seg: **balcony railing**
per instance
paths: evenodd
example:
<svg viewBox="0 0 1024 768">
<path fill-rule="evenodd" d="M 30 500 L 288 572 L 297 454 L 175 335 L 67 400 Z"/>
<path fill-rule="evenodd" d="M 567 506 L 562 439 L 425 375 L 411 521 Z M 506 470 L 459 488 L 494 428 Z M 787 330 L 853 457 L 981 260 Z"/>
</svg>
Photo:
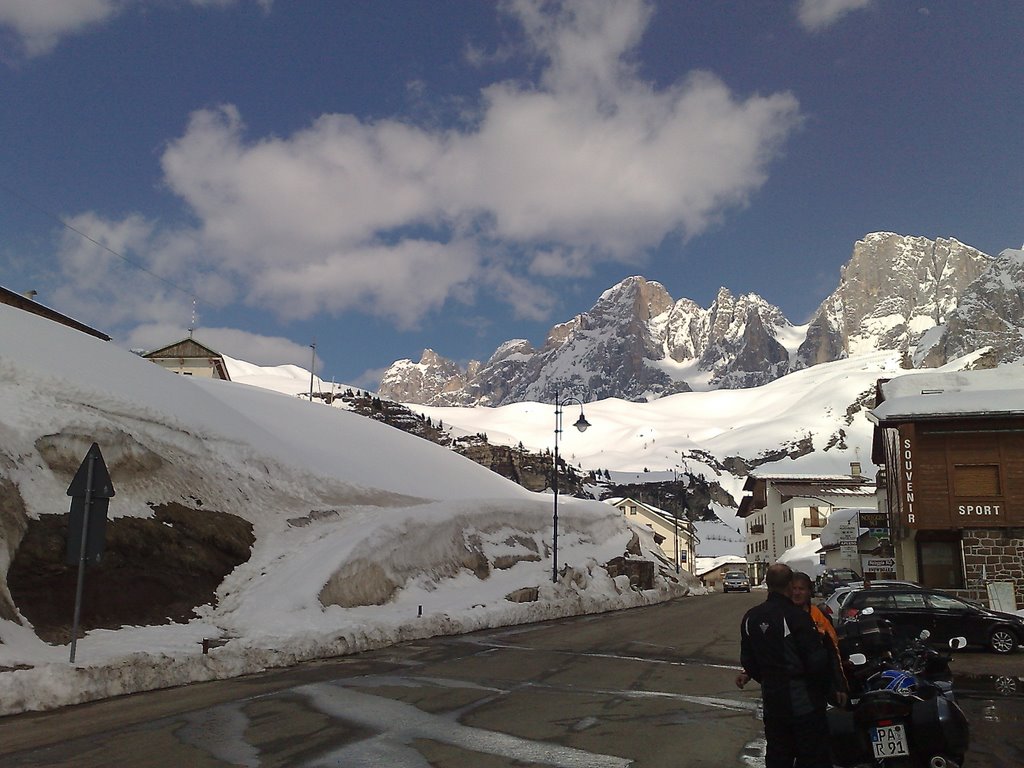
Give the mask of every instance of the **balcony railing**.
<svg viewBox="0 0 1024 768">
<path fill-rule="evenodd" d="M 764 524 L 754 524 L 750 526 L 750 534 L 764 534 Z"/>
<path fill-rule="evenodd" d="M 813 528 L 817 529 L 824 528 L 827 522 L 827 519 L 821 518 L 804 518 L 802 522 L 803 528 Z"/>
</svg>

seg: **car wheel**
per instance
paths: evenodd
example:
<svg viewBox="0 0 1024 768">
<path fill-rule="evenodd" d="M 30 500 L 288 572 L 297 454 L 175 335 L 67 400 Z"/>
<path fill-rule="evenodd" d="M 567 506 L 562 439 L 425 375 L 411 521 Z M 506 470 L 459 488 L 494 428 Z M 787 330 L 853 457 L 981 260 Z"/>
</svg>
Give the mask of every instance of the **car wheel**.
<svg viewBox="0 0 1024 768">
<path fill-rule="evenodd" d="M 1005 627 L 998 627 L 992 631 L 989 640 L 989 647 L 993 652 L 1001 654 L 1008 654 L 1014 651 L 1018 643 L 1018 639 L 1013 631 Z"/>
</svg>

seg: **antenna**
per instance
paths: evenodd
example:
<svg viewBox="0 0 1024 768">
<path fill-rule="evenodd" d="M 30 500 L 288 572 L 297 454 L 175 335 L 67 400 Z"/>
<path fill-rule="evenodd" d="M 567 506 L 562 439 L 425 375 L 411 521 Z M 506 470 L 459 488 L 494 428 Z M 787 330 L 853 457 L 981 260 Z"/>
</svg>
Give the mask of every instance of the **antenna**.
<svg viewBox="0 0 1024 768">
<path fill-rule="evenodd" d="M 191 324 L 189 328 L 189 338 L 191 339 L 193 335 L 197 322 L 197 301 L 196 296 L 193 295 L 192 300 L 192 309 Z"/>
</svg>

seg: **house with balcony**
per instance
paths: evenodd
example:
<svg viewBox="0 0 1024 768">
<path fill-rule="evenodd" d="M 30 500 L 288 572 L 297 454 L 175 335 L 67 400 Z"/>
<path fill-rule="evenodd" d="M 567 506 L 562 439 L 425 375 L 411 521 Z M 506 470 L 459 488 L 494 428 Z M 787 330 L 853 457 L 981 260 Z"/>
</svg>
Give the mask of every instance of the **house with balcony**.
<svg viewBox="0 0 1024 768">
<path fill-rule="evenodd" d="M 696 547 L 700 540 L 691 521 L 683 516 L 677 517 L 667 511 L 646 503 L 627 497 L 615 497 L 604 500 L 620 510 L 630 522 L 647 527 L 653 531 L 656 544 L 660 547 L 668 562 L 678 564 L 681 569 L 694 573 L 696 554 Z"/>
<path fill-rule="evenodd" d="M 849 475 L 833 475 L 791 474 L 751 472 L 744 485 L 745 496 L 741 499 L 738 516 L 746 521 L 746 557 L 752 578 L 760 581 L 767 566 L 775 562 L 786 551 L 820 538 L 833 509 L 863 508 L 876 509 L 874 482 L 861 473 L 860 465 L 854 462 Z"/>
</svg>

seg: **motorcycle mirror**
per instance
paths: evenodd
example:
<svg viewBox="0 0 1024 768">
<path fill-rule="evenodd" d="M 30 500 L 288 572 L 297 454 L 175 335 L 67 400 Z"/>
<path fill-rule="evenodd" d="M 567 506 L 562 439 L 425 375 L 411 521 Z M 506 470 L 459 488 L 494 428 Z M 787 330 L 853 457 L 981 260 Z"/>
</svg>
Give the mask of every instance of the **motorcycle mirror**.
<svg viewBox="0 0 1024 768">
<path fill-rule="evenodd" d="M 865 654 L 861 653 L 854 653 L 849 656 L 849 660 L 853 665 L 857 666 L 861 666 L 867 663 L 867 658 Z"/>
<path fill-rule="evenodd" d="M 927 640 L 930 636 L 930 631 L 924 628 L 919 635 L 919 639 L 923 641 Z"/>
<path fill-rule="evenodd" d="M 967 641 L 965 637 L 961 636 L 957 636 L 949 640 L 949 647 L 954 650 L 958 650 L 963 648 L 967 646 Z"/>
<path fill-rule="evenodd" d="M 874 608 L 869 606 L 865 608 L 860 611 L 860 615 L 869 616 L 874 613 Z"/>
</svg>

